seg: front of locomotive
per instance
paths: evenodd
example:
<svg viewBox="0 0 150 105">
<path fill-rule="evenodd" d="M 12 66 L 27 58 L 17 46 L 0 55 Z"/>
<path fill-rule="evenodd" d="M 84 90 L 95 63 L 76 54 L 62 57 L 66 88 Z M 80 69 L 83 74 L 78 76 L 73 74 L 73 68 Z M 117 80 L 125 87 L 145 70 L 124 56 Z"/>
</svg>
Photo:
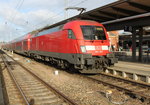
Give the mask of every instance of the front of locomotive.
<svg viewBox="0 0 150 105">
<path fill-rule="evenodd" d="M 79 48 L 79 53 L 81 54 L 81 58 L 80 59 L 82 62 L 79 63 L 83 65 L 77 65 L 77 69 L 78 67 L 79 66 L 82 70 L 79 72 L 86 73 L 96 73 L 105 68 L 109 66 L 114 65 L 114 63 L 117 63 L 117 57 L 116 59 L 114 55 L 110 50 L 110 45 L 109 38 L 105 29 L 102 24 L 92 21 L 86 21 L 80 20 L 82 21 L 79 21 L 77 26 L 76 29 L 76 35 Z"/>
</svg>

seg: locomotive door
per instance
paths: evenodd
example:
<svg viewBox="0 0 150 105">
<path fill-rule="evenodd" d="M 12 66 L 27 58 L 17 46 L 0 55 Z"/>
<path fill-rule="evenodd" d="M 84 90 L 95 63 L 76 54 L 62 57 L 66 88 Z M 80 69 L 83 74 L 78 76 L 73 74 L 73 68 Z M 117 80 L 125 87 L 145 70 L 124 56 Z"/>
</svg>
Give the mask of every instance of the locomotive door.
<svg viewBox="0 0 150 105">
<path fill-rule="evenodd" d="M 66 51 L 69 51 L 66 53 L 77 53 L 77 43 L 73 30 L 69 29 L 65 31 L 66 37 L 65 46 L 66 44 Z"/>
</svg>

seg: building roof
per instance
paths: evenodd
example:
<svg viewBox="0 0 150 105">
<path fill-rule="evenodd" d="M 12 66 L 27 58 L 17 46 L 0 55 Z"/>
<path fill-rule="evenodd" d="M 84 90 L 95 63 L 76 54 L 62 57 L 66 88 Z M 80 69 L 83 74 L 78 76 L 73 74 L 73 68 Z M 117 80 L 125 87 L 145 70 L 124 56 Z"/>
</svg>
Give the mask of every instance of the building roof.
<svg viewBox="0 0 150 105">
<path fill-rule="evenodd" d="M 105 22 L 109 21 L 123 18 L 128 17 L 134 16 L 147 13 L 150 12 L 150 0 L 119 0 L 121 1 L 117 1 L 113 3 L 100 7 L 85 13 L 80 16 L 83 19 L 88 19 L 95 20 L 102 23 Z"/>
<path fill-rule="evenodd" d="M 46 27 L 44 28 L 49 28 L 62 24 L 66 23 L 68 20 L 72 20 L 77 18 L 89 20 L 93 20 L 99 22 L 103 24 L 107 27 L 107 25 L 109 25 L 113 23 L 116 23 L 121 22 L 127 20 L 131 20 L 139 18 L 148 17 L 149 20 L 150 16 L 150 0 L 120 0 L 115 2 L 114 2 L 92 10 L 79 15 L 77 15 L 68 19 L 62 21 L 52 25 Z M 140 20 L 140 23 L 142 23 L 142 26 L 150 25 L 150 22 L 144 22 L 144 25 Z M 114 28 L 114 31 L 116 29 L 118 29 L 123 28 L 121 27 L 123 26 L 119 27 Z M 108 27 L 109 30 L 113 30 L 113 29 L 110 29 L 110 27 Z M 131 21 L 130 23 L 132 24 Z"/>
</svg>

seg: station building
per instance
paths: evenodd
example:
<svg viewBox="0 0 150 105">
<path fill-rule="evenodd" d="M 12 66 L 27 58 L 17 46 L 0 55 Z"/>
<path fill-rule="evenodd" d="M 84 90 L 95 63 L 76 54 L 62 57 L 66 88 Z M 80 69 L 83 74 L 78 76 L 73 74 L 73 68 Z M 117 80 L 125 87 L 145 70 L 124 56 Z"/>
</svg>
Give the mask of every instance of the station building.
<svg viewBox="0 0 150 105">
<path fill-rule="evenodd" d="M 108 32 L 110 43 L 110 44 L 112 51 L 118 51 L 119 49 L 119 32 L 117 31 L 110 31 Z"/>
</svg>

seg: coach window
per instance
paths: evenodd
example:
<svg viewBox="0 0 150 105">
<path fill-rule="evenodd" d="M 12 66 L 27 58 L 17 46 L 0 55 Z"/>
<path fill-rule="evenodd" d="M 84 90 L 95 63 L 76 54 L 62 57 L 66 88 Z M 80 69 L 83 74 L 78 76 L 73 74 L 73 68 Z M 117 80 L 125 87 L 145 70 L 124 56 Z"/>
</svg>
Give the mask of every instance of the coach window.
<svg viewBox="0 0 150 105">
<path fill-rule="evenodd" d="M 72 39 L 76 39 L 75 38 L 74 32 L 70 29 L 68 29 L 68 38 Z"/>
</svg>

